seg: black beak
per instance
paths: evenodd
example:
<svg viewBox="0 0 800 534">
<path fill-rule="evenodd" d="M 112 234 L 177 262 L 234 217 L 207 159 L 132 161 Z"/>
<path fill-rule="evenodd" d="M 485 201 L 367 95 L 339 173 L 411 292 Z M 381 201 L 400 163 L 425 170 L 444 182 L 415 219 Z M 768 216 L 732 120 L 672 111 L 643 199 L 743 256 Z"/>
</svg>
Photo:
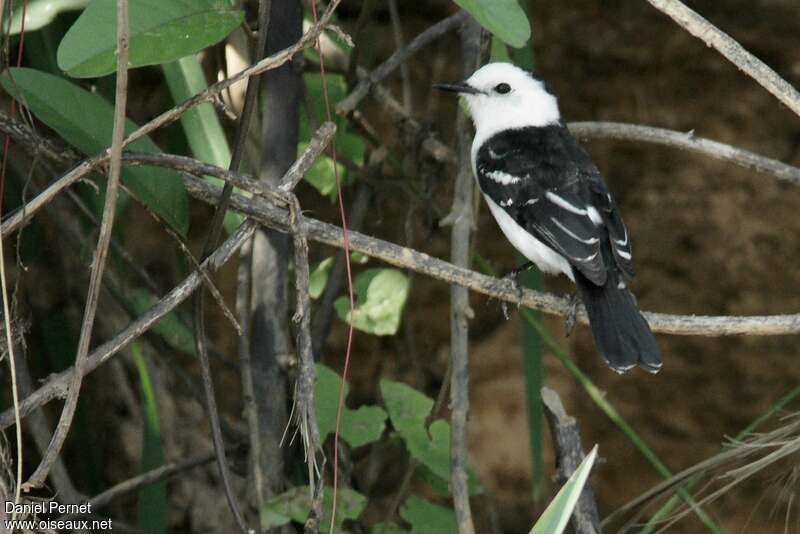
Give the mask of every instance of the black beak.
<svg viewBox="0 0 800 534">
<path fill-rule="evenodd" d="M 433 84 L 433 87 L 440 90 L 459 93 L 474 94 L 481 94 L 481 91 L 471 86 L 465 82 L 456 82 L 454 83 L 437 83 Z"/>
</svg>

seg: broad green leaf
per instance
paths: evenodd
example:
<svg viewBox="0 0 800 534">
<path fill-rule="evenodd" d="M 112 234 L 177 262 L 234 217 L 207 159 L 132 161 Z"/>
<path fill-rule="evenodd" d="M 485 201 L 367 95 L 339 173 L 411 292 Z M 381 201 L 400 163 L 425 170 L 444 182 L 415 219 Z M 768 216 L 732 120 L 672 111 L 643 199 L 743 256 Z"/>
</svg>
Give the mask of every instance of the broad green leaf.
<svg viewBox="0 0 800 534">
<path fill-rule="evenodd" d="M 366 255 L 357 251 L 351 253 L 351 263 L 362 265 L 368 263 L 370 257 Z"/>
<path fill-rule="evenodd" d="M 44 123 L 85 154 L 94 155 L 104 151 L 111 143 L 114 107 L 99 95 L 91 93 L 60 77 L 27 68 L 11 68 L 0 77 L 0 83 L 6 91 L 25 105 Z M 122 174 L 122 181 L 138 198 L 182 235 L 186 235 L 189 223 L 188 200 L 181 178 L 176 172 L 162 168 L 138 167 L 126 167 Z M 151 153 L 158 153 L 159 149 L 148 137 L 128 145 L 127 150 Z M 128 135 L 138 127 L 134 122 L 127 120 L 125 130 Z"/>
<path fill-rule="evenodd" d="M 332 267 L 334 262 L 334 257 L 331 256 L 323 260 L 312 267 L 309 278 L 309 296 L 313 299 L 318 299 L 322 294 L 325 288 Z"/>
<path fill-rule="evenodd" d="M 505 42 L 500 39 L 496 36 L 492 36 L 490 58 L 492 62 L 511 62 L 509 51 Z"/>
<path fill-rule="evenodd" d="M 227 139 L 212 103 L 204 103 L 187 110 L 181 117 L 181 124 L 193 155 L 200 160 L 222 168 L 229 168 L 231 153 Z M 173 62 L 167 63 L 162 66 L 167 84 L 176 105 L 206 89 L 208 85 L 200 63 L 195 54 Z M 228 211 L 225 216 L 224 225 L 227 232 L 231 233 L 245 220 L 242 215 L 233 211 Z M 215 185 L 222 186 L 222 180 L 210 176 L 205 179 Z"/>
<path fill-rule="evenodd" d="M 220 41 L 242 23 L 243 12 L 232 7 L 230 0 L 136 0 L 129 3 L 130 36 L 129 43 L 129 65 L 133 67 L 166 63 L 197 52 Z M 116 2 L 112 0 L 92 0 L 85 10 L 64 37 L 59 47 L 57 58 L 60 68 L 73 77 L 97 77 L 112 73 L 116 68 Z"/>
<path fill-rule="evenodd" d="M 15 35 L 20 33 L 22 29 L 23 10 L 25 13 L 25 21 L 24 28 L 26 32 L 32 32 L 40 29 L 51 23 L 61 12 L 83 9 L 88 4 L 89 0 L 29 0 L 24 8 L 22 1 L 16 3 L 11 20 L 9 35 Z"/>
<path fill-rule="evenodd" d="M 411 524 L 412 529 L 411 532 L 417 534 L 456 534 L 458 531 L 455 513 L 449 508 L 431 503 L 412 494 L 402 506 L 399 513 L 404 520 Z"/>
<path fill-rule="evenodd" d="M 377 406 L 363 406 L 355 410 L 343 406 L 340 424 L 340 437 L 350 444 L 353 448 L 378 440 L 384 432 L 387 413 L 381 408 Z M 320 437 L 323 442 L 327 436 L 335 431 L 341 377 L 331 369 L 322 364 L 317 364 L 317 381 L 315 389 L 315 405 Z M 349 384 L 345 383 L 345 399 L 349 390 Z"/>
<path fill-rule="evenodd" d="M 195 349 L 193 332 L 179 320 L 175 312 L 170 312 L 162 317 L 158 322 L 153 325 L 152 330 L 163 338 L 169 346 L 186 354 L 194 354 Z M 133 291 L 130 302 L 137 316 L 139 316 L 152 307 L 158 300 L 156 297 L 145 290 L 140 288 Z"/>
<path fill-rule="evenodd" d="M 144 424 L 141 472 L 146 472 L 164 465 L 164 459 L 157 403 L 146 360 L 141 351 L 138 342 L 133 342 L 132 347 L 133 358 L 139 373 L 141 389 Z M 168 511 L 167 504 L 166 481 L 162 481 L 143 487 L 138 493 L 138 510 L 139 526 L 146 532 L 155 534 L 166 533 Z"/>
<path fill-rule="evenodd" d="M 517 0 L 454 0 L 454 2 L 468 12 L 486 29 L 511 46 L 518 48 L 524 46 L 531 36 L 531 30 L 529 20 Z"/>
<path fill-rule="evenodd" d="M 409 292 L 409 282 L 407 276 L 399 270 L 386 268 L 374 268 L 365 271 L 356 276 L 354 284 L 357 295 L 356 309 L 351 312 L 349 298 L 341 297 L 335 301 L 335 308 L 338 316 L 343 320 L 352 324 L 357 329 L 375 335 L 394 335 L 399 328 L 403 309 Z"/>
<path fill-rule="evenodd" d="M 433 400 L 405 384 L 388 380 L 382 380 L 380 386 L 385 406 L 394 427 L 403 438 L 410 455 L 418 460 L 434 475 L 449 485 L 450 473 L 450 424 L 441 419 L 436 420 L 426 429 L 426 420 L 433 407 Z M 470 494 L 476 494 L 482 491 L 476 477 L 470 471 L 469 476 Z"/>
<path fill-rule="evenodd" d="M 584 459 L 569 479 L 544 511 L 529 534 L 561 534 L 565 529 L 590 473 L 596 457 L 598 448 L 596 445 Z"/>
<path fill-rule="evenodd" d="M 265 509 L 261 515 L 261 529 L 268 529 L 281 526 L 291 521 L 304 522 L 308 517 L 311 506 L 311 499 L 308 486 L 302 486 L 293 488 L 269 500 L 265 505 Z M 362 512 L 366 504 L 366 497 L 351 489 L 339 487 L 337 495 L 337 506 L 334 533 L 344 533 L 341 527 L 344 520 L 349 519 L 356 519 Z M 320 522 L 320 532 L 329 532 L 330 528 L 333 491 L 326 486 L 323 491 L 323 516 Z"/>
</svg>

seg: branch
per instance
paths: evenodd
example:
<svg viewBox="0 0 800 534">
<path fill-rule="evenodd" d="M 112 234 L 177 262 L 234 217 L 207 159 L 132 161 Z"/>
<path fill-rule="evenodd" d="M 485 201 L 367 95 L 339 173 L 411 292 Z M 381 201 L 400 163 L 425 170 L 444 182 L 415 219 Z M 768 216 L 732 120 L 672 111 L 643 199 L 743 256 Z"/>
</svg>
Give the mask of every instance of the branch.
<svg viewBox="0 0 800 534">
<path fill-rule="evenodd" d="M 451 288 L 451 311 L 450 315 L 451 337 L 450 350 L 452 375 L 450 394 L 452 411 L 451 418 L 450 481 L 459 534 L 474 534 L 475 530 L 470 507 L 467 468 L 466 427 L 469 404 L 469 319 L 475 316 L 469 305 L 469 292 L 466 288 L 453 284 Z M 451 260 L 456 267 L 468 268 L 471 262 L 472 231 L 474 226 L 474 182 L 472 171 L 470 149 L 472 136 L 468 118 L 463 112 L 458 115 L 456 126 L 458 145 L 459 166 L 454 189 L 452 210 L 445 220 L 452 221 L 451 242 Z M 481 26 L 470 16 L 462 27 L 461 34 L 464 78 L 468 76 L 481 64 Z M 466 11 L 458 14 L 466 16 Z"/>
<path fill-rule="evenodd" d="M 549 293 L 525 289 L 520 293 L 509 280 L 499 279 L 457 266 L 424 253 L 356 232 L 351 232 L 351 249 L 398 267 L 415 271 L 450 284 L 456 284 L 497 299 L 516 304 L 553 315 L 566 316 L 570 310 L 570 299 Z M 677 335 L 715 336 L 740 335 L 787 335 L 800 333 L 800 314 L 753 316 L 715 316 L 679 315 L 645 312 L 645 316 L 653 331 Z M 262 200 L 233 195 L 231 207 L 267 226 L 283 231 L 289 231 L 289 213 Z M 307 234 L 310 240 L 339 248 L 343 247 L 342 231 L 339 227 L 309 218 L 305 218 Z M 195 177 L 183 176 L 189 194 L 205 202 L 214 204 L 220 192 L 220 188 L 203 182 Z M 583 307 L 578 310 L 577 319 L 584 324 L 589 324 Z"/>
<path fill-rule="evenodd" d="M 570 478 L 585 457 L 581 444 L 580 430 L 576 421 L 573 417 L 568 416 L 556 391 L 544 386 L 541 390 L 541 397 L 551 432 L 556 458 L 559 482 L 563 484 Z M 576 534 L 597 534 L 601 532 L 599 516 L 597 506 L 591 486 L 587 481 L 576 506 L 572 518 L 573 527 Z"/>
<path fill-rule="evenodd" d="M 205 102 L 213 102 L 217 96 L 231 86 L 243 80 L 285 64 L 298 52 L 313 45 L 321 32 L 325 28 L 341 0 L 333 0 L 317 22 L 302 37 L 297 43 L 260 61 L 254 65 L 229 78 L 213 84 L 203 91 L 156 117 L 130 134 L 122 143 L 122 148 L 139 139 L 148 135 L 157 129 L 178 120 L 183 113 L 195 106 Z M 63 176 L 2 224 L 0 233 L 4 236 L 26 222 L 45 204 L 61 191 L 87 175 L 98 167 L 109 162 L 109 152 L 105 151 L 80 163 L 80 165 Z M 15 132 L 7 132 L 13 137 Z"/>
<path fill-rule="evenodd" d="M 646 0 L 655 8 L 671 17 L 678 24 L 690 33 L 718 51 L 727 59 L 765 88 L 779 100 L 792 110 L 796 115 L 800 116 L 800 93 L 768 66 L 749 52 L 735 40 L 678 0 Z"/>
<path fill-rule="evenodd" d="M 770 175 L 800 186 L 800 168 L 756 154 L 747 150 L 694 135 L 693 131 L 686 133 L 653 127 L 625 123 L 609 122 L 573 122 L 568 124 L 569 130 L 580 139 L 610 139 L 650 143 L 684 150 L 698 154 L 705 155 L 718 160 L 733 163 L 747 169 Z"/>
<path fill-rule="evenodd" d="M 336 106 L 336 111 L 338 115 L 346 116 L 353 112 L 363 99 L 367 96 L 374 85 L 382 81 L 411 56 L 434 40 L 462 25 L 467 19 L 469 15 L 461 9 L 457 14 L 450 16 L 427 29 L 418 35 L 405 47 L 398 50 L 364 79 L 359 82 L 347 97 L 340 101 Z"/>
<path fill-rule="evenodd" d="M 101 345 L 89 355 L 83 373 L 88 374 L 107 361 L 138 337 L 147 331 L 164 316 L 172 311 L 192 294 L 203 281 L 198 272 L 193 272 L 180 284 L 112 339 Z M 53 376 L 42 386 L 20 403 L 20 414 L 24 418 L 33 410 L 56 398 L 64 398 L 75 371 L 74 366 Z M 251 223 L 244 224 L 230 237 L 201 265 L 209 272 L 215 271 L 229 260 L 243 243 L 252 235 L 255 225 Z M 0 431 L 13 423 L 13 409 L 0 415 Z"/>
<path fill-rule="evenodd" d="M 69 431 L 77 405 L 91 340 L 103 274 L 112 233 L 120 182 L 122 145 L 125 130 L 128 74 L 128 0 L 118 0 L 116 8 L 117 16 L 117 71 L 114 122 L 110 155 L 110 167 L 103 214 L 89 285 L 84 314 L 75 360 L 75 371 L 60 418 L 48 447 L 39 465 L 24 486 L 26 490 L 42 486 L 58 456 Z"/>
</svg>

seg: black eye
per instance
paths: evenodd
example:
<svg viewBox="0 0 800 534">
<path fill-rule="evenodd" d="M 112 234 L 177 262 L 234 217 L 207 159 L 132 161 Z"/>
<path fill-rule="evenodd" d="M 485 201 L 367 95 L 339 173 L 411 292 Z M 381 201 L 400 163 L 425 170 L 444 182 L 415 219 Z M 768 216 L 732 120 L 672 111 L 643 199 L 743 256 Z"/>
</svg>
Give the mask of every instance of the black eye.
<svg viewBox="0 0 800 534">
<path fill-rule="evenodd" d="M 502 94 L 506 94 L 510 92 L 511 88 L 509 84 L 505 83 L 501 83 L 497 85 L 496 85 L 494 89 L 496 93 Z"/>
</svg>

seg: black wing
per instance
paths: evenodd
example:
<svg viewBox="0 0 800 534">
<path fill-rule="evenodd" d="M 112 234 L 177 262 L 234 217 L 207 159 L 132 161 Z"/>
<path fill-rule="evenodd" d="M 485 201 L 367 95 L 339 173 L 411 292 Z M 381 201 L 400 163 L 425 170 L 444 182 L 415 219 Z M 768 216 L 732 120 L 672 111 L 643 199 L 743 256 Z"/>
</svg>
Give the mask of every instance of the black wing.
<svg viewBox="0 0 800 534">
<path fill-rule="evenodd" d="M 599 172 L 586 153 L 561 123 L 542 127 L 532 127 L 501 132 L 487 140 L 479 149 L 476 159 L 476 172 L 481 190 L 498 204 L 519 224 L 538 239 L 567 258 L 570 264 L 597 285 L 605 285 L 608 267 L 600 249 L 607 241 L 613 253 L 612 257 L 618 268 L 628 276 L 633 276 L 632 255 L 628 233 L 614 201 Z"/>
</svg>

